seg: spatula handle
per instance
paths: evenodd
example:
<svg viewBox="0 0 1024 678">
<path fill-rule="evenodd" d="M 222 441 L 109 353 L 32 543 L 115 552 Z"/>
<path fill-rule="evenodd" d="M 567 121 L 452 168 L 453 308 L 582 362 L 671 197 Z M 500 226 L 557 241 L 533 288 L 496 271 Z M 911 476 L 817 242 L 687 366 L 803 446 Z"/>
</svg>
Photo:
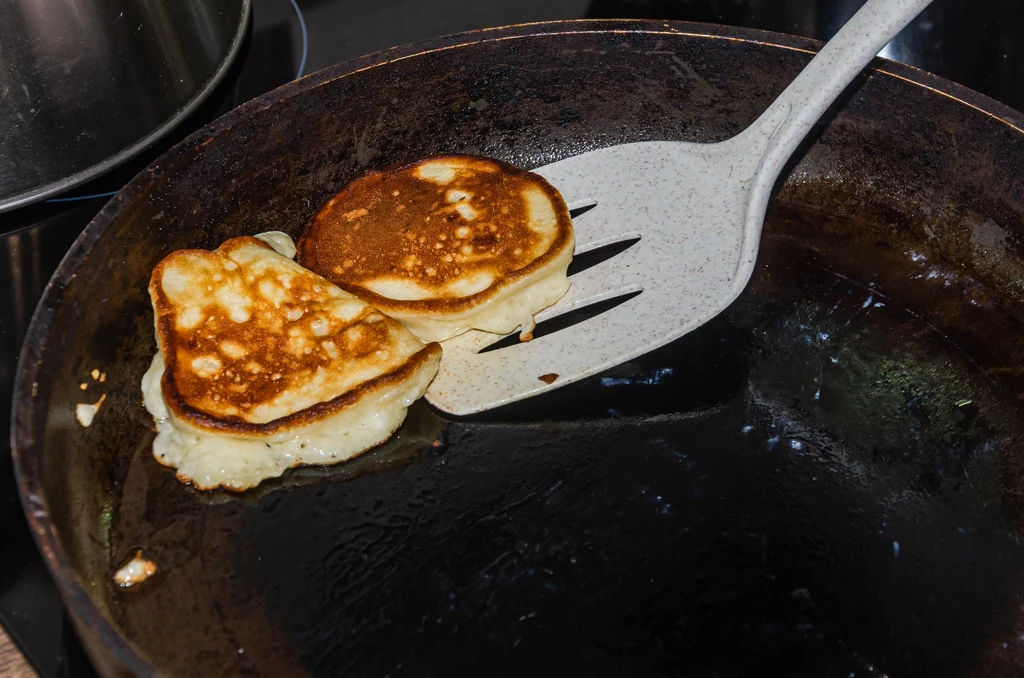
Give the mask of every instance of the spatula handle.
<svg viewBox="0 0 1024 678">
<path fill-rule="evenodd" d="M 760 155 L 759 165 L 753 179 L 746 209 L 740 257 L 733 280 L 733 298 L 741 292 L 752 274 L 758 251 L 762 226 L 771 191 L 783 167 L 813 126 L 835 100 L 882 48 L 929 4 L 932 0 L 868 0 L 861 8 L 821 50 L 776 100 L 746 131 L 729 141 Z"/>
<path fill-rule="evenodd" d="M 933 0 L 868 0 L 861 8 L 822 49 L 808 65 L 754 124 L 751 129 L 773 127 L 783 120 L 772 137 L 761 164 L 761 170 L 773 183 L 781 169 L 816 122 L 843 91 L 877 54 L 888 43 Z"/>
</svg>

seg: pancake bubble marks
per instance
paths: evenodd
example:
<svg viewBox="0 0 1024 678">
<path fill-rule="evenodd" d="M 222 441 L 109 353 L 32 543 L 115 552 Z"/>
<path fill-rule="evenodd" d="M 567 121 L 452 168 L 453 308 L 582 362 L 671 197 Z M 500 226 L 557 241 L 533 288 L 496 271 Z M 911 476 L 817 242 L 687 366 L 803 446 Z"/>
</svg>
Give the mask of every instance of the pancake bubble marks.
<svg viewBox="0 0 1024 678">
<path fill-rule="evenodd" d="M 145 405 L 154 418 L 157 431 L 153 452 L 159 463 L 176 468 L 178 478 L 200 489 L 224 488 L 241 491 L 301 464 L 331 464 L 344 461 L 387 440 L 403 422 L 409 405 L 423 395 L 438 369 L 442 349 L 435 343 L 426 344 L 397 322 L 292 261 L 293 243 L 283 233 L 229 239 L 216 250 L 182 250 L 171 253 L 154 268 L 149 288 L 154 311 L 158 350 L 142 382 Z"/>
<path fill-rule="evenodd" d="M 566 272 L 573 255 L 574 239 L 570 214 L 559 192 L 541 177 L 497 160 L 458 155 L 432 157 L 402 166 L 370 171 L 349 183 L 313 216 L 298 244 L 298 262 L 386 314 L 398 320 L 424 341 L 442 341 L 472 329 L 508 335 L 519 327 L 521 339 L 531 340 L 535 314 L 559 300 L 570 287 Z"/>
</svg>

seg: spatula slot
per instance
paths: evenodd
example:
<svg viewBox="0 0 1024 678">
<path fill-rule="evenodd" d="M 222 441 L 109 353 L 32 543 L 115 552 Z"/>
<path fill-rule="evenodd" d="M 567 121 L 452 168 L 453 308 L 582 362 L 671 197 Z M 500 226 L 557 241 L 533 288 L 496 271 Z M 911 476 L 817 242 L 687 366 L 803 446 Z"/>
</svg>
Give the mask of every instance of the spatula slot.
<svg viewBox="0 0 1024 678">
<path fill-rule="evenodd" d="M 582 201 L 569 206 L 569 213 L 571 218 L 574 219 L 588 212 L 597 206 L 597 202 L 592 200 Z"/>
<path fill-rule="evenodd" d="M 613 297 L 603 299 L 557 316 L 548 320 L 538 323 L 533 333 L 533 341 L 537 341 L 542 337 L 571 327 L 610 310 L 641 294 L 644 290 L 633 290 Z M 521 344 L 518 331 L 505 337 L 479 351 L 480 354 Z"/>
<path fill-rule="evenodd" d="M 591 249 L 584 252 L 575 254 L 567 270 L 567 276 L 572 276 L 595 266 L 614 257 L 628 249 L 640 241 L 641 237 L 636 235 Z"/>
</svg>

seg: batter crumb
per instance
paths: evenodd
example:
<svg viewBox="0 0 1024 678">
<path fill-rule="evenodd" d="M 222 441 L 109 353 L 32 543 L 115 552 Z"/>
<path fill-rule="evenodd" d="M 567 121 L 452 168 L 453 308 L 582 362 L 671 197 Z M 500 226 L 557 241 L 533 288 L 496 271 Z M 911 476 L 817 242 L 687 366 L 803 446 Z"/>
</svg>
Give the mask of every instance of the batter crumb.
<svg viewBox="0 0 1024 678">
<path fill-rule="evenodd" d="M 100 407 L 105 400 L 107 394 L 102 394 L 98 401 L 92 404 L 82 403 L 76 405 L 76 417 L 79 423 L 84 427 L 89 427 L 93 421 Z"/>
<path fill-rule="evenodd" d="M 155 563 L 142 557 L 142 551 L 138 550 L 132 560 L 131 560 L 114 574 L 114 580 L 120 587 L 127 588 L 135 585 L 144 581 L 156 573 L 157 567 Z"/>
</svg>

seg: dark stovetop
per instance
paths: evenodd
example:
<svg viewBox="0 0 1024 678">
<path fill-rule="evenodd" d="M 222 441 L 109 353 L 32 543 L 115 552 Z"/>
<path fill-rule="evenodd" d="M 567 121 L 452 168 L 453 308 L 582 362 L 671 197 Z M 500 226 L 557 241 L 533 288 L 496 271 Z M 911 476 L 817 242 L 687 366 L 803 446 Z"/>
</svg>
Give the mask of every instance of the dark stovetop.
<svg viewBox="0 0 1024 678">
<path fill-rule="evenodd" d="M 169 144 L 231 108 L 291 79 L 297 72 L 309 73 L 345 60 L 407 42 L 484 27 L 547 20 L 608 17 L 677 19 L 747 26 L 826 39 L 862 4 L 862 0 L 495 0 L 480 2 L 473 0 L 378 0 L 372 4 L 355 0 L 300 0 L 304 25 L 292 0 L 254 0 L 253 30 L 238 63 L 207 104 L 180 128 L 176 135 L 138 161 L 73 192 L 71 198 L 114 191 Z M 35 303 L 67 248 L 106 200 L 100 197 L 39 205 L 0 217 L 0 555 L 0 620 L 42 676 L 81 676 L 93 674 L 67 621 L 57 593 L 32 542 L 17 499 L 8 446 L 9 403 L 17 353 Z M 1024 111 L 1024 50 L 1017 39 L 1024 27 L 1024 11 L 1016 0 L 990 0 L 985 4 L 964 0 L 939 0 L 882 54 L 959 82 Z"/>
</svg>

